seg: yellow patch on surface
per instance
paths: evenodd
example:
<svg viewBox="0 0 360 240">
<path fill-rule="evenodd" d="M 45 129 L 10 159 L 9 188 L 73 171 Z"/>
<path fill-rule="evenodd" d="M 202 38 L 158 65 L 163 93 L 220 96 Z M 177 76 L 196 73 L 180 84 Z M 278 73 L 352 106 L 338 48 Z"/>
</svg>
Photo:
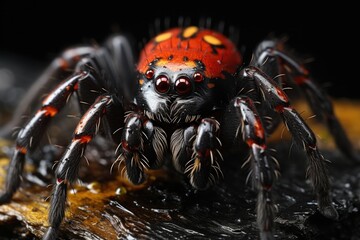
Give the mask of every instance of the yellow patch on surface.
<svg viewBox="0 0 360 240">
<path fill-rule="evenodd" d="M 198 31 L 199 30 L 198 27 L 192 26 L 191 27 L 187 27 L 183 32 L 183 38 L 189 38 L 195 35 Z"/>
<path fill-rule="evenodd" d="M 215 84 L 213 83 L 209 83 L 208 82 L 207 87 L 210 89 L 215 87 Z"/>
<path fill-rule="evenodd" d="M 203 38 L 205 42 L 206 42 L 212 45 L 219 46 L 217 45 L 222 45 L 222 42 L 217 38 L 213 36 L 209 35 L 205 35 Z"/>
<path fill-rule="evenodd" d="M 166 32 L 168 33 L 164 33 L 159 35 L 155 37 L 155 41 L 158 43 L 169 39 L 172 37 L 172 33 L 170 32 Z"/>
<path fill-rule="evenodd" d="M 144 80 L 142 79 L 141 79 L 137 82 L 139 82 L 139 85 L 143 85 L 144 84 Z"/>
</svg>

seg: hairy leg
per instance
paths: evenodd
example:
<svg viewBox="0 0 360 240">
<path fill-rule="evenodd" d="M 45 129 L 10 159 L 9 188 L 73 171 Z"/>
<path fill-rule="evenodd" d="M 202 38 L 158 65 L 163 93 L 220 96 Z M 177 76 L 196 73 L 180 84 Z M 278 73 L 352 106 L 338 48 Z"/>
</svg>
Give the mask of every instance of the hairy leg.
<svg viewBox="0 0 360 240">
<path fill-rule="evenodd" d="M 239 76 L 242 80 L 249 81 L 254 81 L 262 93 L 263 98 L 262 102 L 266 101 L 270 104 L 274 111 L 276 111 L 282 118 L 284 122 L 299 146 L 303 148 L 307 155 L 308 159 L 308 166 L 307 175 L 311 181 L 313 187 L 317 196 L 319 211 L 325 216 L 332 219 L 337 219 L 339 215 L 332 204 L 330 193 L 330 183 L 325 162 L 325 160 L 318 149 L 315 136 L 312 130 L 308 126 L 297 111 L 291 107 L 289 100 L 287 96 L 282 89 L 278 86 L 274 80 L 261 71 L 259 68 L 253 67 L 248 67 L 241 70 Z"/>
</svg>

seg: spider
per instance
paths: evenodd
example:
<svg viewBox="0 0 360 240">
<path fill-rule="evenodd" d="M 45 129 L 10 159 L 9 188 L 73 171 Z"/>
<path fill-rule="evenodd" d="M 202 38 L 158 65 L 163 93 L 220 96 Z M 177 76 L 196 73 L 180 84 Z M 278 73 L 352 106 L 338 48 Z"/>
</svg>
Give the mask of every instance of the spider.
<svg viewBox="0 0 360 240">
<path fill-rule="evenodd" d="M 124 163 L 126 176 L 134 185 L 146 181 L 146 170 L 160 167 L 170 158 L 175 169 L 187 176 L 190 184 L 196 189 L 204 190 L 217 182 L 222 175 L 221 164 L 224 152 L 236 148 L 248 152 L 253 186 L 257 191 L 257 223 L 261 239 L 273 239 L 275 208 L 271 192 L 272 186 L 278 172 L 278 163 L 268 152 L 266 137 L 283 121 L 298 145 L 303 148 L 307 156 L 308 170 L 307 175 L 311 182 L 317 199 L 319 212 L 331 219 L 337 219 L 338 215 L 330 196 L 330 184 L 325 161 L 317 146 L 315 135 L 297 111 L 292 107 L 283 87 L 286 83 L 296 84 L 302 90 L 314 111 L 327 125 L 342 153 L 351 159 L 357 159 L 354 149 L 334 113 L 331 101 L 324 91 L 312 80 L 308 71 L 301 62 L 290 54 L 282 41 L 272 38 L 262 41 L 256 48 L 249 64 L 245 66 L 242 56 L 233 42 L 221 32 L 196 26 L 169 28 L 146 44 L 140 55 L 138 63 L 134 69 L 135 58 L 128 38 L 122 35 L 113 35 L 101 46 L 84 46 L 68 49 L 54 60 L 44 75 L 46 80 L 57 79 L 70 68 L 72 72 L 43 100 L 40 108 L 17 135 L 15 150 L 7 172 L 5 190 L 0 196 L 0 205 L 9 202 L 20 185 L 26 153 L 37 147 L 51 120 L 64 108 L 72 94 L 76 92 L 82 116 L 74 131 L 72 139 L 62 156 L 55 171 L 56 180 L 50 202 L 49 219 L 50 226 L 43 239 L 55 239 L 65 215 L 68 185 L 77 181 L 79 164 L 90 141 L 100 132 L 116 143 L 116 163 Z"/>
</svg>

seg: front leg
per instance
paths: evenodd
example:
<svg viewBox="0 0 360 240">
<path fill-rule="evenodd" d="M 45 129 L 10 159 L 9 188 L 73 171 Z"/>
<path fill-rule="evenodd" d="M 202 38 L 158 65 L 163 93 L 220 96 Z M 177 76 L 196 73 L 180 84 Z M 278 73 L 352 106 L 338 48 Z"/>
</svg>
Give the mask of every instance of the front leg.
<svg viewBox="0 0 360 240">
<path fill-rule="evenodd" d="M 224 115 L 223 122 L 226 122 L 221 129 L 224 146 L 239 148 L 241 146 L 237 146 L 241 142 L 245 142 L 249 149 L 250 155 L 248 159 L 243 165 L 249 163 L 251 167 L 249 176 L 252 176 L 252 185 L 257 191 L 257 207 L 256 214 L 258 227 L 260 231 L 260 238 L 263 240 L 273 239 L 273 229 L 275 209 L 272 197 L 272 187 L 274 179 L 277 173 L 277 161 L 268 154 L 266 142 L 266 133 L 258 113 L 252 99 L 246 96 L 239 96 L 232 100 L 226 110 Z"/>
<path fill-rule="evenodd" d="M 191 160 L 193 152 L 193 144 L 196 136 L 197 130 L 197 125 L 192 125 L 184 129 L 180 128 L 175 131 L 174 132 L 171 137 L 170 147 L 172 154 L 173 165 L 178 172 L 183 173 L 184 173 L 186 164 Z"/>
<path fill-rule="evenodd" d="M 316 141 L 316 138 L 313 132 L 295 109 L 291 107 L 287 96 L 281 88 L 268 76 L 259 69 L 255 67 L 249 67 L 241 70 L 239 76 L 245 80 L 250 81 L 254 81 L 262 93 L 264 100 L 268 102 L 274 110 L 282 116 L 284 122 L 300 147 L 303 147 L 308 157 L 308 167 L 307 174 L 310 179 L 317 196 L 319 211 L 325 216 L 332 219 L 338 219 L 338 214 L 334 207 L 333 207 L 330 195 L 330 184 L 326 166 L 325 164 L 325 160 L 319 151 Z"/>
<path fill-rule="evenodd" d="M 220 151 L 221 143 L 218 137 L 219 131 L 219 124 L 215 119 L 209 118 L 204 118 L 199 125 L 195 125 L 195 124 L 184 129 L 179 129 L 174 132 L 171 138 L 171 147 L 174 165 L 177 170 L 182 173 L 186 173 L 189 177 L 190 183 L 195 189 L 205 189 L 215 183 L 218 178 L 222 177 L 222 173 L 219 162 L 222 158 Z"/>
<path fill-rule="evenodd" d="M 47 92 L 43 92 L 49 86 L 54 87 L 54 84 L 58 83 L 59 79 L 70 78 L 71 73 L 72 73 L 78 64 L 80 60 L 94 53 L 97 49 L 90 46 L 81 46 L 83 47 L 70 48 L 63 52 L 60 56 L 53 60 L 46 70 L 43 73 L 31 86 L 26 92 L 24 96 L 21 96 L 21 100 L 18 105 L 13 114 L 11 121 L 4 126 L 0 128 L 0 137 L 9 137 L 13 133 L 13 129 L 16 127 L 24 124 L 24 120 L 23 115 L 35 104 L 37 99 L 41 96 Z"/>
<path fill-rule="evenodd" d="M 49 240 L 56 239 L 59 227 L 65 215 L 66 202 L 67 198 L 67 185 L 72 184 L 77 180 L 80 161 L 84 153 L 88 143 L 93 139 L 99 128 L 101 118 L 106 111 L 106 107 L 111 103 L 111 96 L 100 96 L 82 117 L 74 133 L 73 139 L 71 143 L 67 148 L 60 161 L 55 173 L 56 177 L 56 185 L 54 186 L 50 204 L 49 219 L 50 226 L 43 239 Z"/>
<path fill-rule="evenodd" d="M 125 120 L 125 126 L 122 135 L 122 139 L 119 147 L 121 147 L 120 154 L 117 158 L 116 162 L 119 161 L 119 165 L 123 160 L 125 163 L 127 176 L 132 183 L 137 184 L 141 184 L 145 179 L 145 171 L 149 168 L 155 168 L 161 166 L 165 159 L 167 148 L 166 132 L 162 129 L 153 125 L 149 119 L 143 115 L 138 113 L 129 113 Z"/>
<path fill-rule="evenodd" d="M 61 83 L 58 87 L 54 89 L 42 103 L 41 107 L 24 128 L 19 133 L 17 137 L 15 150 L 11 160 L 9 168 L 7 172 L 5 190 L 4 192 L 0 193 L 0 204 L 2 204 L 10 201 L 13 195 L 19 187 L 21 182 L 21 178 L 23 171 L 25 159 L 27 152 L 35 149 L 39 143 L 51 121 L 65 106 L 72 93 L 78 89 L 79 81 L 89 78 L 89 73 L 81 71 L 78 71 Z"/>
</svg>

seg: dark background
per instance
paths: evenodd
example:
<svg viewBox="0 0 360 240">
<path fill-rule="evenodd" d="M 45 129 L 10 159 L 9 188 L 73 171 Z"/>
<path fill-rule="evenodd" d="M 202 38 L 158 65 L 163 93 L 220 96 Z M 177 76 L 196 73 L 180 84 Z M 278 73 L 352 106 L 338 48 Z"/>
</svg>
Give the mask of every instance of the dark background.
<svg viewBox="0 0 360 240">
<path fill-rule="evenodd" d="M 79 3 L 60 1 L 52 1 L 48 3 L 38 3 L 34 1 L 25 2 L 0 3 L 0 54 L 13 54 L 46 64 L 66 47 L 81 43 L 102 42 L 113 30 L 132 34 L 139 42 L 149 37 L 149 27 L 157 18 L 162 19 L 169 17 L 173 20 L 181 16 L 190 17 L 195 24 L 200 17 L 210 17 L 214 22 L 223 21 L 228 25 L 232 25 L 238 28 L 240 32 L 240 45 L 252 50 L 257 43 L 266 37 L 270 32 L 278 36 L 285 35 L 289 38 L 288 44 L 300 53 L 315 59 L 309 66 L 313 75 L 327 90 L 334 97 L 360 97 L 353 86 L 359 79 L 357 72 L 359 57 L 358 43 L 355 37 L 358 31 L 356 8 L 339 2 L 332 4 L 321 5 L 317 8 L 310 3 L 299 1 L 276 5 L 272 3 L 263 4 L 259 2 L 239 1 L 239 6 L 221 1 L 205 5 L 195 1 L 186 2 L 178 1 L 159 2 L 155 1 L 146 1 L 142 3 L 132 1 L 129 6 L 123 6 L 125 1 L 112 1 L 112 3 L 103 1 L 91 3 L 90 1 Z"/>
</svg>

